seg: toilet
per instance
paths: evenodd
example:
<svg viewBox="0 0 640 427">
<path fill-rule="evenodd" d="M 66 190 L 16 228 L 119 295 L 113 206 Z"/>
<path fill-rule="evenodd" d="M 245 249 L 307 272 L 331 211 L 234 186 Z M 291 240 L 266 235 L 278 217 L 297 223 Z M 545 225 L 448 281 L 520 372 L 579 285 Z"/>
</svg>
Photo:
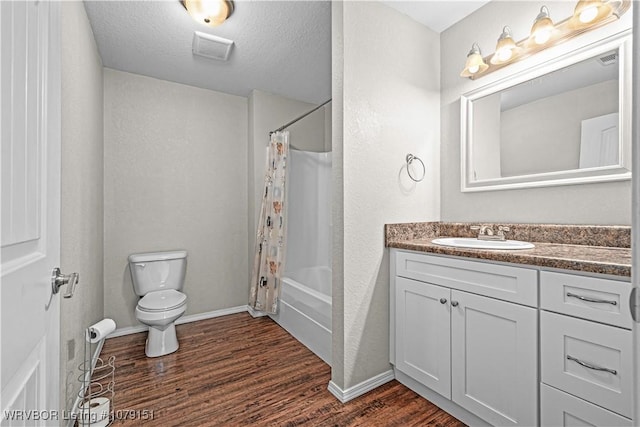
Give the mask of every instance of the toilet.
<svg viewBox="0 0 640 427">
<path fill-rule="evenodd" d="M 145 348 L 145 352 L 148 357 L 158 357 L 175 352 L 179 348 L 175 327 L 175 321 L 186 312 L 186 296 L 182 291 L 186 270 L 187 251 L 171 251 L 167 252 L 157 252 L 132 254 L 128 256 L 134 291 L 141 298 L 138 302 L 135 311 L 137 320 L 149 327 L 148 335 Z"/>
</svg>

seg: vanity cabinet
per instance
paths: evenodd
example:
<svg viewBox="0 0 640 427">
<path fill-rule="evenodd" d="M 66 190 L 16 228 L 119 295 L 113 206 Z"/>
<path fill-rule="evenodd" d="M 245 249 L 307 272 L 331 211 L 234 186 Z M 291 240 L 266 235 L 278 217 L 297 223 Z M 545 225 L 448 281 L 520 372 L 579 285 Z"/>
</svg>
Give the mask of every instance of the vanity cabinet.
<svg viewBox="0 0 640 427">
<path fill-rule="evenodd" d="M 632 322 L 629 306 L 631 287 L 628 281 L 602 276 L 495 263 L 394 249 L 391 253 L 390 359 L 400 381 L 470 425 L 483 424 L 506 426 L 572 426 L 577 425 L 632 426 L 633 391 Z"/>
<path fill-rule="evenodd" d="M 537 424 L 538 361 L 537 334 L 537 309 L 498 299 L 494 295 L 535 304 L 537 300 L 537 273 L 533 270 L 397 251 L 395 259 L 395 345 L 393 349 L 396 369 L 493 425 L 529 426 Z"/>
<path fill-rule="evenodd" d="M 586 423 L 611 426 L 632 425 L 633 393 L 632 339 L 630 310 L 628 304 L 631 286 L 626 282 L 542 271 L 540 280 L 541 294 L 541 314 L 540 319 L 541 357 L 541 417 L 543 425 L 550 423 L 561 426 L 570 425 L 576 420 Z"/>
</svg>

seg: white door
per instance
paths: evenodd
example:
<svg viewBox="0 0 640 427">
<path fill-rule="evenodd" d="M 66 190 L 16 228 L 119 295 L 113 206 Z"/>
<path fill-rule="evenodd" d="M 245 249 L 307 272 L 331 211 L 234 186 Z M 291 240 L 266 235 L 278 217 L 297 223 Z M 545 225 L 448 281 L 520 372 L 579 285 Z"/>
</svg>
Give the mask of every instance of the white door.
<svg viewBox="0 0 640 427">
<path fill-rule="evenodd" d="M 60 241 L 60 77 L 59 6 L 57 2 L 39 1 L 0 1 L 0 108 L 1 174 L 0 341 L 0 408 L 3 412 L 1 425 L 63 425 L 59 408 L 59 295 L 52 295 L 51 272 L 59 263 Z"/>
<path fill-rule="evenodd" d="M 451 397 L 450 347 L 450 309 L 449 303 L 450 289 L 404 278 L 396 277 L 396 351 L 395 360 L 397 369 L 410 376 L 448 399 Z"/>
<path fill-rule="evenodd" d="M 538 426 L 537 418 L 538 380 L 537 309 L 459 291 L 451 290 L 451 342 L 452 400 L 471 412 L 493 425 L 508 426 Z"/>
</svg>

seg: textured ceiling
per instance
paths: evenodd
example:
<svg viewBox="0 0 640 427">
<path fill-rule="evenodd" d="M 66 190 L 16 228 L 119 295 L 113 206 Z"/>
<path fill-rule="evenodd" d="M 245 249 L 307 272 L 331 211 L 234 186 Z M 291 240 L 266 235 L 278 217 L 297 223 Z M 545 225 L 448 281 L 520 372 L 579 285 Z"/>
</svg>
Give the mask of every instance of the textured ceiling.
<svg viewBox="0 0 640 427">
<path fill-rule="evenodd" d="M 411 1 L 389 0 L 382 2 L 393 8 L 409 16 L 438 33 L 443 31 L 481 7 L 491 0 L 433 0 Z"/>
<path fill-rule="evenodd" d="M 213 28 L 193 21 L 178 0 L 89 1 L 85 5 L 103 62 L 106 67 L 246 97 L 253 88 L 299 100 L 318 104 L 331 97 L 331 6 L 329 1 L 275 1 L 235 0 L 235 12 L 223 25 Z M 394 1 L 383 2 L 439 33 L 489 1 L 485 0 L 466 1 L 448 0 Z M 200 31 L 235 41 L 229 61 L 223 62 L 192 55 L 193 31 Z"/>
<path fill-rule="evenodd" d="M 247 97 L 253 88 L 312 103 L 319 103 L 331 97 L 331 24 L 330 3 L 326 1 L 236 1 L 234 14 L 223 25 L 213 28 L 193 21 L 178 0 L 172 1 L 84 1 L 102 59 L 105 67 Z M 230 39 L 235 42 L 229 61 L 223 62 L 192 55 L 192 37 L 195 30 Z"/>
</svg>

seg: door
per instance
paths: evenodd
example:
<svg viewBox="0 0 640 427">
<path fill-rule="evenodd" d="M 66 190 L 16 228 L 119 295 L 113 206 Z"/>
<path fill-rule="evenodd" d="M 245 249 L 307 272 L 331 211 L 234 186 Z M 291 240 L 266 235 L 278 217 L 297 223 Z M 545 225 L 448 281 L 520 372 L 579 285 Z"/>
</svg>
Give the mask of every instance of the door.
<svg viewBox="0 0 640 427">
<path fill-rule="evenodd" d="M 450 342 L 450 316 L 449 301 L 450 289 L 404 278 L 396 277 L 396 368 L 445 397 L 451 399 Z"/>
<path fill-rule="evenodd" d="M 537 310 L 532 308 L 458 291 L 451 290 L 452 376 L 452 400 L 471 412 L 493 425 L 510 426 L 537 426 L 538 377 Z"/>
<path fill-rule="evenodd" d="M 60 239 L 60 87 L 59 6 L 55 1 L 0 2 L 0 123 L 1 150 L 1 184 L 0 331 L 0 408 L 2 412 L 2 425 L 61 425 L 59 410 L 59 295 L 52 295 L 51 272 L 59 263 Z"/>
</svg>

